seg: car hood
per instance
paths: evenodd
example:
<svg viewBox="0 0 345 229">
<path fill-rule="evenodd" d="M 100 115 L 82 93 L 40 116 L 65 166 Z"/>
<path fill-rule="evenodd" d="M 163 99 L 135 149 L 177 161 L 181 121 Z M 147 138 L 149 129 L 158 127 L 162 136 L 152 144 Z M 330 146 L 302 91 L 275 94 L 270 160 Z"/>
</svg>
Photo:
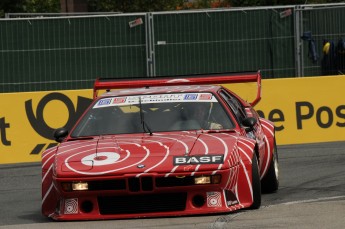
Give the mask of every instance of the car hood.
<svg viewBox="0 0 345 229">
<path fill-rule="evenodd" d="M 214 171 L 218 169 L 225 169 L 239 162 L 229 158 L 237 148 L 237 135 L 234 133 L 209 133 L 187 132 L 174 132 L 176 133 L 162 134 L 156 133 L 151 136 L 146 134 L 106 136 L 97 137 L 90 139 L 83 139 L 64 142 L 60 145 L 56 154 L 55 163 L 56 172 L 57 177 L 70 177 L 91 176 L 110 175 L 114 176 L 123 175 L 131 175 L 135 174 L 139 176 L 146 173 L 170 175 L 170 173 L 183 172 Z"/>
</svg>

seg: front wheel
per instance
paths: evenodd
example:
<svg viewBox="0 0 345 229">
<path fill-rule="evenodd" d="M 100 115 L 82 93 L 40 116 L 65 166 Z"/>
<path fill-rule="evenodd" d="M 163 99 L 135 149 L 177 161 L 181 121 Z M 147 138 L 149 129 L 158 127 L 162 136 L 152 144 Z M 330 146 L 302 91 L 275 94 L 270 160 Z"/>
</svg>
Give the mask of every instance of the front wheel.
<svg viewBox="0 0 345 229">
<path fill-rule="evenodd" d="M 253 154 L 252 165 L 252 184 L 253 198 L 253 202 L 250 208 L 252 209 L 256 209 L 260 208 L 261 204 L 261 185 L 259 171 L 257 158 L 255 153 Z"/>
<path fill-rule="evenodd" d="M 278 156 L 276 142 L 274 138 L 274 143 L 272 157 L 269 168 L 265 176 L 262 180 L 262 192 L 267 193 L 273 193 L 277 191 L 279 186 L 279 169 Z"/>
</svg>

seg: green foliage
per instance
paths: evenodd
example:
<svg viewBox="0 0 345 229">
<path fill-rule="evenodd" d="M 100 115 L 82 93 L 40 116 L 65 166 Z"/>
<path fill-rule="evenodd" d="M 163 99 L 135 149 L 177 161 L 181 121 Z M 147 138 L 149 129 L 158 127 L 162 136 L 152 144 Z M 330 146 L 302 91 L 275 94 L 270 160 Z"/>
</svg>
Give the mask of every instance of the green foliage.
<svg viewBox="0 0 345 229">
<path fill-rule="evenodd" d="M 263 6 L 284 5 L 288 5 L 313 4 L 337 2 L 342 2 L 342 0 L 195 0 L 191 1 L 183 0 L 86 0 L 88 4 L 89 10 L 91 12 L 141 12 L 164 11 L 170 10 L 189 9 L 198 9 L 220 7 L 228 7 Z"/>
<path fill-rule="evenodd" d="M 6 12 L 7 13 L 51 13 L 60 12 L 61 7 L 60 6 L 60 0 L 1 0 L 0 3 L 0 17 L 4 17 Z"/>
<path fill-rule="evenodd" d="M 60 12 L 61 9 L 60 4 L 60 0 L 25 0 L 23 6 L 23 12 L 30 13 L 53 13 Z"/>
<path fill-rule="evenodd" d="M 312 4 L 317 4 L 330 3 L 343 2 L 343 0 L 227 0 L 230 4 L 230 5 L 235 7 L 244 6 L 265 6 L 284 5 L 293 5 Z"/>
<path fill-rule="evenodd" d="M 142 12 L 165 11 L 172 10 L 176 10 L 177 6 L 182 5 L 185 0 L 124 0 L 126 1 L 120 0 L 87 0 L 89 13 L 90 12 Z"/>
<path fill-rule="evenodd" d="M 343 2 L 343 0 L 195 0 L 191 1 L 185 0 L 82 0 L 88 3 L 88 12 L 148 12 L 159 11 L 166 11 L 184 9 L 198 9 L 220 7 L 260 6 L 283 5 L 315 4 Z M 4 17 L 5 13 L 53 13 L 60 12 L 61 8 L 60 4 L 60 0 L 0 0 L 0 17 Z"/>
<path fill-rule="evenodd" d="M 21 11 L 21 7 L 23 0 L 1 0 L 0 3 L 0 17 L 4 17 L 5 13 L 10 13 L 19 12 Z"/>
</svg>

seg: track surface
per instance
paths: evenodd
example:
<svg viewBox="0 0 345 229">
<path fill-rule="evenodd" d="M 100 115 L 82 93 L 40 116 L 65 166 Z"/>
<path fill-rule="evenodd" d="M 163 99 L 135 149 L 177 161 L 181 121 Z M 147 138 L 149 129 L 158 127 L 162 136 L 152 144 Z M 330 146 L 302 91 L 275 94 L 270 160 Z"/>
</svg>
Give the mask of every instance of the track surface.
<svg viewBox="0 0 345 229">
<path fill-rule="evenodd" d="M 54 222 L 41 216 L 40 211 L 41 197 L 41 167 L 40 163 L 0 165 L 0 228 L 126 228 L 206 228 L 210 229 L 227 228 L 330 228 L 345 228 L 345 142 L 336 142 L 332 143 L 324 143 L 282 146 L 278 146 L 280 170 L 280 188 L 277 193 L 263 195 L 262 206 L 259 210 L 244 210 L 234 213 L 205 216 L 142 219 L 81 222 Z"/>
</svg>

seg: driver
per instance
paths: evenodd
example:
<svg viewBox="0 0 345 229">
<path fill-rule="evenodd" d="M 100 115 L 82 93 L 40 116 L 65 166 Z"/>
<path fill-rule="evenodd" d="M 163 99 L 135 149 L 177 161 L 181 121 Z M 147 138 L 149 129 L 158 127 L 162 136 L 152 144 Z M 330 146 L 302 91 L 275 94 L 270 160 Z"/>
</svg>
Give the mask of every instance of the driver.
<svg viewBox="0 0 345 229">
<path fill-rule="evenodd" d="M 216 130 L 223 129 L 223 127 L 221 124 L 214 122 L 211 121 L 211 113 L 213 105 L 212 103 L 204 102 L 197 102 L 188 107 L 189 113 L 188 119 L 195 120 L 198 122 L 203 129 Z"/>
</svg>

